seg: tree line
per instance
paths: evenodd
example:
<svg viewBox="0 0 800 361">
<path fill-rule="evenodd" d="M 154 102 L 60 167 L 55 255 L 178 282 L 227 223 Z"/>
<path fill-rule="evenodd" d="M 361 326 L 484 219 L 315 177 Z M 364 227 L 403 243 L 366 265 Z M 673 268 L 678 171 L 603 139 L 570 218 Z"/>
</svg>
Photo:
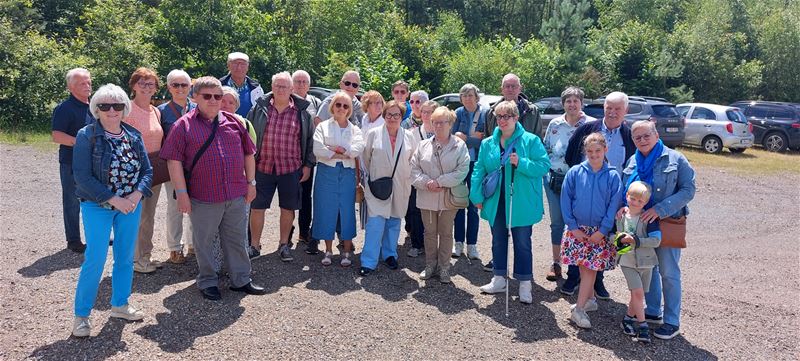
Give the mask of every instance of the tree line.
<svg viewBox="0 0 800 361">
<path fill-rule="evenodd" d="M 532 98 L 557 95 L 567 85 L 580 85 L 591 98 L 618 89 L 630 94 L 662 96 L 675 102 L 692 101 L 727 103 L 745 98 L 800 102 L 800 2 L 789 0 L 391 0 L 375 1 L 340 0 L 3 0 L 0 4 L 0 101 L 0 130 L 13 131 L 48 129 L 52 108 L 66 96 L 63 74 L 77 65 L 91 70 L 95 85 L 111 82 L 125 86 L 132 71 L 141 65 L 155 69 L 163 78 L 171 69 L 183 68 L 193 76 L 226 74 L 225 57 L 231 51 L 245 51 L 251 58 L 250 75 L 266 83 L 276 71 L 306 69 L 317 86 L 335 87 L 345 69 L 359 69 L 364 89 L 374 89 L 389 97 L 391 83 L 403 78 L 415 89 L 423 89 L 434 95 L 457 91 L 463 83 L 472 82 L 487 93 L 498 94 L 501 75 L 512 71 L 520 75 L 526 94 Z"/>
</svg>

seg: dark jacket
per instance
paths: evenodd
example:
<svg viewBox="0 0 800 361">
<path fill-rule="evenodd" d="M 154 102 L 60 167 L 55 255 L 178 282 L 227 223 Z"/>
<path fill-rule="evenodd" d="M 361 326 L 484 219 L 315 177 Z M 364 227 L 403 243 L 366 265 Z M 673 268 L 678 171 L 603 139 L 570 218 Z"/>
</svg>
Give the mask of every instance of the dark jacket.
<svg viewBox="0 0 800 361">
<path fill-rule="evenodd" d="M 105 131 L 100 121 L 95 121 L 80 130 L 77 135 L 73 151 L 73 170 L 76 187 L 76 196 L 86 200 L 98 203 L 106 202 L 115 195 L 108 187 L 109 175 L 111 160 L 112 145 L 105 135 Z M 152 168 L 142 140 L 141 133 L 131 126 L 125 123 L 121 123 L 122 130 L 127 134 L 140 162 L 139 178 L 135 189 L 140 191 L 145 198 L 151 196 Z"/>
<path fill-rule="evenodd" d="M 602 120 L 597 120 L 586 123 L 578 128 L 570 139 L 565 156 L 565 161 L 570 168 L 584 161 L 584 153 L 583 140 L 589 135 L 595 132 L 600 132 L 602 127 Z M 636 148 L 631 135 L 631 131 L 627 124 L 623 121 L 619 131 L 622 138 L 625 149 L 625 158 L 624 165 L 632 157 L 636 150 Z"/>
<path fill-rule="evenodd" d="M 537 106 L 528 100 L 527 96 L 522 93 L 520 93 L 518 97 L 518 108 L 521 101 L 522 108 L 519 117 L 519 122 L 525 130 L 537 136 L 542 140 L 544 135 L 542 127 L 540 114 Z M 494 130 L 497 125 L 497 122 L 494 113 L 496 106 L 504 100 L 501 100 L 491 106 L 491 108 L 486 117 L 485 128 L 485 135 L 493 134 Z"/>
<path fill-rule="evenodd" d="M 310 103 L 304 99 L 292 93 L 291 97 L 297 110 L 298 117 L 297 121 L 301 124 L 300 140 L 301 150 L 301 164 L 310 168 L 315 165 L 316 159 L 313 153 L 313 137 L 315 128 L 311 116 L 306 110 Z M 264 131 L 269 120 L 267 110 L 273 95 L 271 92 L 259 98 L 248 114 L 247 119 L 253 124 L 256 134 L 256 151 L 255 156 L 256 162 L 258 162 L 264 136 Z"/>
</svg>

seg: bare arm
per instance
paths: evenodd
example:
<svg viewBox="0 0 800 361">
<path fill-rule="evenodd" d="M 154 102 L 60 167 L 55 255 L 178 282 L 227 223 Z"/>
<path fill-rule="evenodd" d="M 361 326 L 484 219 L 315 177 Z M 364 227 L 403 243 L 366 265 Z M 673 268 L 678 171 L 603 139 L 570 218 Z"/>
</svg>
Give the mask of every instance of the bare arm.
<svg viewBox="0 0 800 361">
<path fill-rule="evenodd" d="M 53 142 L 59 144 L 67 146 L 74 146 L 76 138 L 65 133 L 60 131 L 52 131 L 51 134 L 51 138 Z"/>
</svg>

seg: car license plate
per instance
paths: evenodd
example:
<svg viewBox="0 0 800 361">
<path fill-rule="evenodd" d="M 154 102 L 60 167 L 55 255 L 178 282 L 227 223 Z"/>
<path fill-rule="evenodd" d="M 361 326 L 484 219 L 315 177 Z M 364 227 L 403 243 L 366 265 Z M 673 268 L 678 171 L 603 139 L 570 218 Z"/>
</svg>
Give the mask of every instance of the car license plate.
<svg viewBox="0 0 800 361">
<path fill-rule="evenodd" d="M 740 144 L 745 145 L 751 145 L 751 140 L 747 139 L 744 139 L 740 141 Z"/>
<path fill-rule="evenodd" d="M 679 128 L 675 127 L 667 127 L 666 130 L 666 132 L 671 133 L 675 133 L 679 132 Z"/>
</svg>

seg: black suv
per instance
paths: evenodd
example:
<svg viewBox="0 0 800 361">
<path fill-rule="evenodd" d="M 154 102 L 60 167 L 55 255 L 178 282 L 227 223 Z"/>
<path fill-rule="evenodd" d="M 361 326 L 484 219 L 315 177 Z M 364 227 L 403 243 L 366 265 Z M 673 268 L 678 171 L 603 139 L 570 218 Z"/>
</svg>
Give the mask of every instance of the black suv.
<svg viewBox="0 0 800 361">
<path fill-rule="evenodd" d="M 629 107 L 625 118 L 626 122 L 630 127 L 635 121 L 642 120 L 656 121 L 656 127 L 660 138 L 669 148 L 674 148 L 682 144 L 685 136 L 685 120 L 677 111 L 675 105 L 662 98 L 643 96 L 629 96 Z M 598 119 L 602 119 L 604 115 L 603 103 L 605 98 L 602 97 L 585 106 L 584 111 L 587 115 L 594 117 Z"/>
<path fill-rule="evenodd" d="M 730 105 L 740 108 L 751 125 L 755 143 L 763 145 L 766 150 L 776 152 L 782 152 L 787 150 L 787 148 L 796 149 L 800 149 L 800 104 L 794 103 L 775 102 L 765 101 L 739 101 Z"/>
</svg>

